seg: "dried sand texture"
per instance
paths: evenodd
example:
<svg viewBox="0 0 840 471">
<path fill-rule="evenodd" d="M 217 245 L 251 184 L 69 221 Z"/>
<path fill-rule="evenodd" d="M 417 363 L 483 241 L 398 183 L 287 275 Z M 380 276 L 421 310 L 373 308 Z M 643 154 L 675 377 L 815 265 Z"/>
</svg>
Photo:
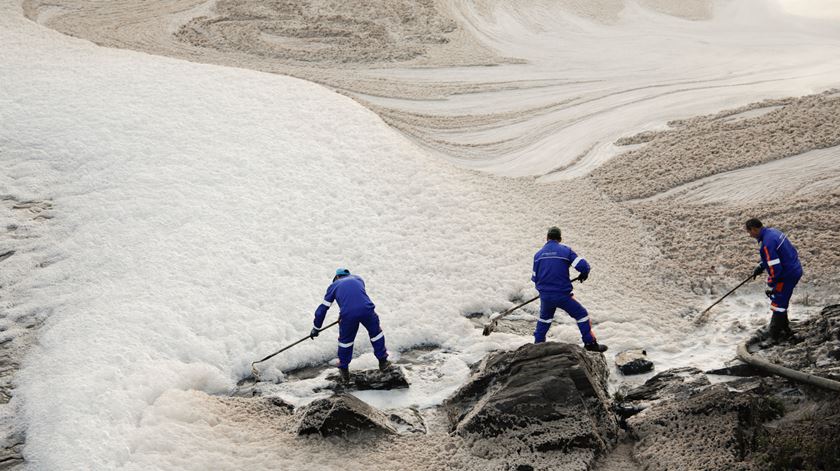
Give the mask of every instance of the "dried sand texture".
<svg viewBox="0 0 840 471">
<path fill-rule="evenodd" d="M 804 280 L 817 285 L 826 285 L 840 281 L 836 268 L 840 261 L 840 190 L 840 98 L 835 91 L 806 97 L 767 101 L 716 114 L 674 122 L 671 130 L 642 134 L 623 140 L 622 144 L 646 143 L 641 148 L 622 155 L 592 173 L 591 180 L 611 198 L 621 200 L 646 225 L 656 241 L 658 252 L 675 270 L 684 269 L 693 281 L 698 278 L 744 277 L 758 258 L 754 242 L 744 233 L 743 224 L 748 218 L 757 217 L 787 233 L 799 250 L 805 270 Z"/>
<path fill-rule="evenodd" d="M 25 16 L 59 31 L 104 45 L 199 61 L 290 75 L 319 83 L 354 98 L 421 145 L 466 166 L 509 176 L 547 175 L 550 180 L 580 176 L 616 154 L 609 144 L 632 128 L 649 127 L 651 123 L 720 109 L 726 102 L 739 104 L 770 96 L 798 94 L 803 75 L 811 87 L 824 87 L 830 73 L 840 70 L 840 61 L 827 60 L 820 48 L 830 48 L 835 38 L 824 31 L 806 34 L 795 23 L 756 22 L 748 28 L 727 18 L 739 5 L 702 0 L 543 0 L 519 3 L 508 0 L 341 1 L 329 0 L 294 0 L 263 2 L 248 0 L 188 0 L 137 2 L 126 0 L 24 0 Z M 770 29 L 782 67 L 767 68 L 765 36 Z M 738 61 L 718 60 L 720 55 L 740 56 Z M 800 53 L 805 46 L 814 52 Z"/>
<path fill-rule="evenodd" d="M 483 50 L 476 44 L 467 45 L 460 43 L 465 37 L 459 25 L 440 11 L 433 0 L 410 1 L 406 0 L 372 0 L 349 2 L 326 0 L 260 2 L 237 0 L 218 0 L 211 15 L 194 18 L 178 30 L 175 37 L 188 44 L 216 49 L 220 51 L 250 54 L 281 62 L 298 63 L 309 66 L 346 67 L 374 66 L 380 64 L 408 63 L 430 65 L 460 65 L 473 61 L 458 54 L 466 49 Z M 495 63 L 493 55 L 486 51 L 485 63 Z"/>
<path fill-rule="evenodd" d="M 200 61 L 286 74 L 326 84 L 340 91 L 422 98 L 435 93 L 435 84 L 392 84 L 361 72 L 372 67 L 430 67 L 492 65 L 506 62 L 492 50 L 482 45 L 447 14 L 437 2 L 427 0 L 418 2 L 377 0 L 347 2 L 324 0 L 259 2 L 238 0 L 178 0 L 174 2 L 154 1 L 139 5 L 129 0 L 99 1 L 64 0 L 53 2 L 41 0 L 24 0 L 22 9 L 27 17 L 69 35 L 88 39 L 103 46 L 124 48 Z M 442 84 L 438 97 L 457 92 L 449 89 L 458 84 Z"/>
<path fill-rule="evenodd" d="M 812 150 L 840 145 L 840 95 L 832 91 L 821 94 L 794 99 L 768 101 L 712 115 L 671 122 L 672 129 L 645 133 L 633 138 L 620 140 L 618 144 L 633 144 L 647 142 L 647 146 L 625 153 L 592 172 L 592 178 L 608 195 L 619 201 L 649 197 L 678 186 L 723 172 L 751 166 L 803 153 Z M 749 111 L 782 106 L 760 116 L 737 119 L 727 119 Z"/>
<path fill-rule="evenodd" d="M 681 267 L 688 275 L 687 281 L 702 278 L 720 279 L 725 276 L 743 279 L 758 261 L 757 244 L 744 232 L 743 225 L 747 218 L 759 216 L 766 224 L 786 232 L 797 248 L 805 271 L 803 281 L 819 286 L 829 286 L 840 281 L 837 271 L 840 255 L 836 248 L 840 246 L 840 187 L 822 195 L 801 197 L 785 195 L 765 203 L 739 205 L 658 203 L 642 203 L 632 206 L 634 212 L 649 228 L 663 257 L 670 260 L 674 267 Z"/>
</svg>

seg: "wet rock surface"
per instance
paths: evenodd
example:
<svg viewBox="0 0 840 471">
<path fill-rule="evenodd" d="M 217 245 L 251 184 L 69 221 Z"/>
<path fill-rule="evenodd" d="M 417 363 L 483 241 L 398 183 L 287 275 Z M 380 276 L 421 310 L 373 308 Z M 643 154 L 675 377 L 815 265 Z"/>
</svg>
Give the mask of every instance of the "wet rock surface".
<svg viewBox="0 0 840 471">
<path fill-rule="evenodd" d="M 649 470 L 715 470 L 752 469 L 750 454 L 760 432 L 762 424 L 778 417 L 783 410 L 779 403 L 766 395 L 767 390 L 760 385 L 756 385 L 746 392 L 735 391 L 723 382 L 693 391 L 685 399 L 661 401 L 626 420 L 631 436 L 639 440 L 634 449 L 634 457 Z"/>
<path fill-rule="evenodd" d="M 641 374 L 653 370 L 654 366 L 653 362 L 647 358 L 647 351 L 640 349 L 634 349 L 632 350 L 627 350 L 620 353 L 615 357 L 615 363 L 620 372 L 625 375 L 630 375 Z"/>
<path fill-rule="evenodd" d="M 791 322 L 791 329 L 795 332 L 792 337 L 784 341 L 777 343 L 768 340 L 766 331 L 762 329 L 749 340 L 750 352 L 782 366 L 840 381 L 840 305 L 831 305 L 824 308 L 819 315 L 805 321 Z"/>
<path fill-rule="evenodd" d="M 770 391 L 779 399 L 785 410 L 784 416 L 762 430 L 755 443 L 754 460 L 758 469 L 840 469 L 840 399 L 836 392 L 824 390 L 813 386 L 778 380 L 780 384 Z M 803 372 L 834 380 L 840 380 L 840 359 L 837 354 L 840 344 L 840 305 L 831 305 L 824 308 L 819 315 L 804 321 L 790 323 L 794 333 L 793 337 L 780 343 L 767 342 L 765 330 L 760 331 L 750 341 L 752 354 L 761 356 L 774 363 Z"/>
<path fill-rule="evenodd" d="M 618 433 L 617 421 L 609 409 L 606 382 L 608 373 L 603 355 L 588 353 L 576 345 L 549 342 L 537 345 L 527 344 L 514 351 L 499 352 L 488 355 L 476 368 L 468 382 L 444 402 L 443 408 L 455 433 L 470 440 L 475 453 L 505 453 L 509 456 L 519 456 L 522 463 L 511 462 L 512 469 L 522 466 L 532 466 L 546 460 L 563 469 L 589 469 L 596 458 L 613 447 Z"/>
<path fill-rule="evenodd" d="M 632 402 L 644 402 L 649 403 L 657 400 L 668 399 L 679 399 L 687 396 L 701 388 L 710 385 L 708 378 L 697 368 L 688 367 L 670 369 L 656 375 L 648 380 L 642 385 L 628 391 L 624 397 L 625 401 Z"/>
<path fill-rule="evenodd" d="M 642 385 L 627 391 L 620 403 L 616 404 L 615 409 L 625 420 L 624 425 L 631 437 L 636 440 L 632 456 L 647 470 L 704 470 L 753 469 L 752 452 L 765 423 L 780 416 L 784 409 L 780 400 L 773 396 L 784 389 L 785 381 L 774 378 L 745 377 L 728 383 L 712 384 L 703 372 L 695 368 L 675 368 L 660 373 Z"/>
<path fill-rule="evenodd" d="M 371 432 L 396 433 L 395 429 L 391 427 L 388 418 L 381 412 L 359 399 L 349 394 L 340 393 L 325 399 L 316 400 L 303 409 L 300 413 L 301 417 L 297 430 L 298 435 L 305 435 L 318 434 L 322 436 L 342 436 L 367 431 Z"/>
<path fill-rule="evenodd" d="M 632 455 L 644 469 L 656 470 L 805 469 L 840 469 L 840 400 L 835 393 L 767 374 L 748 365 L 733 361 L 729 367 L 709 371 L 713 374 L 739 376 L 736 380 L 712 385 L 705 374 L 695 368 L 677 368 L 660 373 L 641 385 L 624 393 L 614 410 L 626 420 L 624 424 L 630 436 L 637 440 Z M 796 334 L 789 340 L 779 343 L 767 342 L 765 331 L 759 331 L 751 340 L 752 352 L 784 366 L 829 378 L 836 377 L 840 365 L 834 354 L 840 342 L 840 306 L 827 306 L 816 318 L 792 324 Z"/>
<path fill-rule="evenodd" d="M 424 417 L 417 408 L 409 408 L 407 409 L 395 410 L 389 411 L 388 418 L 393 428 L 400 434 L 412 434 L 419 433 L 424 434 L 428 432 Z"/>
<path fill-rule="evenodd" d="M 709 370 L 705 372 L 706 374 L 730 376 L 744 377 L 757 376 L 767 376 L 769 374 L 753 366 L 739 361 L 735 361 L 730 365 L 725 367 Z"/>
<path fill-rule="evenodd" d="M 331 382 L 327 389 L 339 392 L 353 390 L 383 390 L 404 389 L 409 387 L 409 383 L 401 367 L 392 366 L 384 371 L 376 369 L 372 370 L 350 371 L 350 381 L 346 384 L 342 382 L 337 372 L 328 375 L 326 379 Z"/>
</svg>

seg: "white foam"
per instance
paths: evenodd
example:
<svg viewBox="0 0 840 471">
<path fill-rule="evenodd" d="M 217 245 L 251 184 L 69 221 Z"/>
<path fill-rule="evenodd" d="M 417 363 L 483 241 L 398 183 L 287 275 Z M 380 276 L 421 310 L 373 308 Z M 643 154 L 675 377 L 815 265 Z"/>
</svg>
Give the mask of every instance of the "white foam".
<svg viewBox="0 0 840 471">
<path fill-rule="evenodd" d="M 203 65 L 94 46 L 24 21 L 14 6 L 0 5 L 0 144 L 2 193 L 52 200 L 55 206 L 51 232 L 30 253 L 15 255 L 32 266 L 51 259 L 19 282 L 6 315 L 42 314 L 47 320 L 18 377 L 17 399 L 26 428 L 25 456 L 33 469 L 218 469 L 301 467 L 312 455 L 288 452 L 289 437 L 271 441 L 276 427 L 257 418 L 239 428 L 227 421 L 222 427 L 212 396 L 229 393 L 255 360 L 305 335 L 334 268 L 343 265 L 365 277 L 392 351 L 420 344 L 437 344 L 450 351 L 433 368 L 413 374 L 413 392 L 363 393 L 364 398 L 382 406 L 429 405 L 438 402 L 466 376 L 466 367 L 494 348 L 514 348 L 530 339 L 501 333 L 486 338 L 460 313 L 505 308 L 510 295 L 530 292 L 531 257 L 546 227 L 560 220 L 571 242 L 594 264 L 593 276 L 578 292 L 592 314 L 598 333 L 613 349 L 663 341 L 661 350 L 675 359 L 692 346 L 710 357 L 720 357 L 723 346 L 696 347 L 707 337 L 680 337 L 687 323 L 673 315 L 675 307 L 697 302 L 697 298 L 659 286 L 646 258 L 644 227 L 624 210 L 604 204 L 595 208 L 579 203 L 599 197 L 583 183 L 571 193 L 525 180 L 506 180 L 467 172 L 430 158 L 351 100 L 307 82 L 245 70 Z M 334 331 L 276 357 L 261 368 L 264 377 L 281 379 L 283 369 L 332 359 L 336 349 Z M 336 467 L 351 450 L 323 442 L 318 464 Z M 559 318 L 548 338 L 578 343 L 576 326 Z M 289 386 L 283 393 L 302 402 L 322 378 Z M 364 332 L 357 340 L 358 365 L 372 364 Z M 619 241 L 602 233 L 609 224 L 630 235 Z"/>
<path fill-rule="evenodd" d="M 806 17 L 827 20 L 833 20 L 840 19 L 840 2 L 833 0 L 777 0 L 783 10 L 792 14 Z"/>
<path fill-rule="evenodd" d="M 201 65 L 125 51 L 100 48 L 24 21 L 12 6 L 0 7 L 2 82 L 0 109 L 4 193 L 50 199 L 55 205 L 52 234 L 19 260 L 38 262 L 59 255 L 54 263 L 36 269 L 21 280 L 8 314 L 50 313 L 18 377 L 17 400 L 27 427 L 26 458 L 36 469 L 184 468 L 184 450 L 210 449 L 234 439 L 237 431 L 226 428 L 189 433 L 195 401 L 230 392 L 238 379 L 249 373 L 251 362 L 305 335 L 335 266 L 346 266 L 365 277 L 392 350 L 433 342 L 461 353 L 442 364 L 443 382 L 429 398 L 389 398 L 390 403 L 431 403 L 439 400 L 465 376 L 465 365 L 492 349 L 514 346 L 528 340 L 499 334 L 486 339 L 461 313 L 465 307 L 485 309 L 528 286 L 531 257 L 544 230 L 554 219 L 544 191 L 529 182 L 501 181 L 457 169 L 429 158 L 353 101 L 307 82 L 245 70 Z M 282 369 L 329 360 L 336 349 L 333 331 L 274 358 L 263 370 L 264 377 L 280 379 Z M 370 351 L 362 332 L 356 345 L 360 355 Z M 234 452 L 219 467 L 238 467 Z M 434 382 L 417 382 L 417 390 L 430 392 Z M 188 462 L 199 469 L 205 459 Z"/>
</svg>

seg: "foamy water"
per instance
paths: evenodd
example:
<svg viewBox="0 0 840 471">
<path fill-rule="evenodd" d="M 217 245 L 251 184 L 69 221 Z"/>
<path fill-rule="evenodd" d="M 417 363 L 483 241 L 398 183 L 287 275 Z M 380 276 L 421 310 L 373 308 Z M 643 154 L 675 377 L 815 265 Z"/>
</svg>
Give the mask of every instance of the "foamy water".
<svg viewBox="0 0 840 471">
<path fill-rule="evenodd" d="M 225 399 L 255 360 L 305 335 L 335 266 L 346 266 L 363 276 L 381 317 L 388 347 L 395 352 L 425 343 L 447 351 L 429 359 L 430 367 L 411 374 L 412 390 L 359 395 L 378 407 L 433 406 L 461 383 L 471 364 L 492 349 L 516 347 L 530 338 L 500 333 L 485 338 L 463 313 L 504 309 L 512 296 L 532 295 L 530 260 L 550 224 L 561 224 L 568 241 L 594 265 L 592 279 L 576 291 L 591 312 L 599 338 L 615 352 L 631 347 L 646 347 L 661 369 L 677 365 L 717 366 L 746 332 L 731 325 L 739 315 L 751 326 L 764 320 L 764 301 L 752 292 L 721 307 L 720 321 L 696 332 L 682 315 L 713 300 L 661 284 L 649 232 L 629 211 L 609 202 L 585 181 L 567 187 L 473 173 L 433 157 L 353 101 L 306 81 L 240 69 L 198 64 L 95 46 L 25 21 L 14 6 L 0 6 L 0 82 L 0 157 L 6 170 L 0 178 L 1 193 L 53 201 L 55 208 L 54 228 L 40 246 L 15 256 L 30 263 L 31 271 L 20 283 L 8 316 L 42 312 L 47 319 L 18 376 L 13 418 L 26 426 L 25 455 L 32 469 L 273 469 L 313 464 L 327 468 L 381 456 L 372 468 L 432 466 L 416 448 L 414 459 L 399 461 L 399 450 L 296 440 L 279 420 Z M 333 333 L 301 345 L 260 367 L 265 379 L 282 381 L 284 369 L 331 360 L 336 347 Z M 280 383 L 273 392 L 300 405 L 308 402 L 322 377 L 307 382 Z M 560 314 L 550 339 L 578 343 L 577 328 Z M 371 350 L 360 333 L 353 368 L 373 366 Z"/>
</svg>

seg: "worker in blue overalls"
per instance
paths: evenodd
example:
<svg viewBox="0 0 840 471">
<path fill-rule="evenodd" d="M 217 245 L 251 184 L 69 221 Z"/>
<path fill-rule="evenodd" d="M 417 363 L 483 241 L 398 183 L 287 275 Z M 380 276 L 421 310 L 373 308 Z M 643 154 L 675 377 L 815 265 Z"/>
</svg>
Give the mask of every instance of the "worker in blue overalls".
<svg viewBox="0 0 840 471">
<path fill-rule="evenodd" d="M 753 280 L 766 270 L 768 274 L 766 295 L 770 298 L 771 319 L 769 330 L 770 337 L 776 341 L 783 340 L 793 334 L 789 326 L 788 311 L 792 293 L 804 273 L 796 249 L 784 233 L 774 228 L 764 226 L 760 220 L 754 218 L 745 223 L 746 229 L 750 236 L 758 240 L 759 246 L 760 262 L 753 272 Z"/>
<path fill-rule="evenodd" d="M 338 268 L 335 273 L 333 281 L 327 289 L 324 299 L 315 312 L 314 325 L 309 336 L 313 339 L 318 336 L 328 310 L 334 301 L 337 301 L 340 309 L 339 317 L 338 366 L 342 381 L 348 382 L 350 378 L 349 371 L 349 364 L 352 360 L 353 346 L 360 323 L 364 326 L 368 332 L 375 356 L 379 361 L 379 369 L 384 371 L 391 365 L 385 345 L 384 333 L 381 328 L 379 318 L 375 311 L 375 306 L 366 293 L 364 280 L 356 275 L 352 275 L 347 268 Z"/>
<path fill-rule="evenodd" d="M 532 278 L 540 295 L 541 304 L 539 317 L 534 334 L 536 344 L 545 342 L 546 336 L 557 308 L 562 309 L 575 319 L 581 334 L 585 349 L 589 351 L 602 352 L 607 351 L 607 345 L 599 345 L 592 330 L 591 322 L 587 311 L 574 297 L 572 293 L 572 286 L 569 275 L 569 267 L 574 268 L 580 273 L 578 279 L 581 283 L 588 278 L 590 267 L 586 260 L 580 257 L 568 246 L 561 243 L 562 238 L 560 229 L 555 226 L 548 229 L 546 244 L 534 255 Z"/>
</svg>

